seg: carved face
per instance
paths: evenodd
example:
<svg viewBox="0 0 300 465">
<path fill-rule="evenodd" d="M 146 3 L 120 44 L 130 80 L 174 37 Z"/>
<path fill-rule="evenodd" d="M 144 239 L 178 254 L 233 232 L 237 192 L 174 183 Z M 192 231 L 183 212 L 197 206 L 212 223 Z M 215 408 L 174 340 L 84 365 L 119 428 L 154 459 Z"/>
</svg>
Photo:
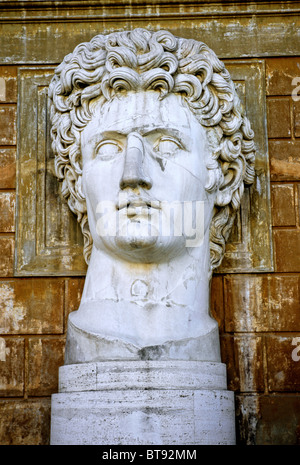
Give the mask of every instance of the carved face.
<svg viewBox="0 0 300 465">
<path fill-rule="evenodd" d="M 158 92 L 148 91 L 146 92 L 131 92 L 103 105 L 97 104 L 94 109 L 93 117 L 81 134 L 81 139 L 83 170 L 83 191 L 86 197 L 89 225 L 95 246 L 133 262 L 163 261 L 179 253 L 187 246 L 186 239 L 195 224 L 196 201 L 206 208 L 196 220 L 206 230 L 209 225 L 215 199 L 205 191 L 207 172 L 206 164 L 211 151 L 208 144 L 205 130 L 197 121 L 189 109 L 183 106 L 179 97 L 172 93 L 160 101 Z"/>
</svg>

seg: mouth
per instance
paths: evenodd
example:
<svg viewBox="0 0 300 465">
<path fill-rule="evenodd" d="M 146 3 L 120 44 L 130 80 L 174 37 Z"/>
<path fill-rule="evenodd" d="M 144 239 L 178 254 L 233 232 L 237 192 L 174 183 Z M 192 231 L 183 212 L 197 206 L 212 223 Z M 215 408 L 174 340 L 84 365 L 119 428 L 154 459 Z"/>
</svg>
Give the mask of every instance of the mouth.
<svg viewBox="0 0 300 465">
<path fill-rule="evenodd" d="M 161 209 L 159 201 L 155 200 L 146 199 L 138 197 L 131 197 L 133 198 L 128 198 L 122 202 L 120 202 L 117 206 L 117 210 L 119 211 L 125 208 L 125 209 L 129 210 L 144 209 L 150 210 L 148 209 L 157 209 L 157 210 Z"/>
</svg>

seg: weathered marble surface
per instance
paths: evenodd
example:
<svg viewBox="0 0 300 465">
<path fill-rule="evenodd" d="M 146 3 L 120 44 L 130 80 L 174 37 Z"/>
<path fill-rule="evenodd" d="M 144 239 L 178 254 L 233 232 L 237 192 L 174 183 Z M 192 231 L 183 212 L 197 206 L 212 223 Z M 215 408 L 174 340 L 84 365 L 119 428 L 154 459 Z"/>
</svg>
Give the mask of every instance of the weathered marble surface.
<svg viewBox="0 0 300 465">
<path fill-rule="evenodd" d="M 229 445 L 235 443 L 234 393 L 226 390 L 226 376 L 225 365 L 218 363 L 192 362 L 174 362 L 167 365 L 162 362 L 106 362 L 100 363 L 63 366 L 60 371 L 60 392 L 52 396 L 51 445 L 86 445 L 113 444 L 144 445 Z"/>
<path fill-rule="evenodd" d="M 14 275 L 22 276 L 85 276 L 87 268 L 83 255 L 83 239 L 80 226 L 77 222 L 76 217 L 60 194 L 60 187 L 55 176 L 54 157 L 50 142 L 50 114 L 47 96 L 48 87 L 54 72 L 54 67 L 31 66 L 18 69 L 18 108 L 21 138 L 19 137 L 17 151 L 17 188 L 18 194 L 16 206 L 16 251 L 14 259 Z M 264 98 L 265 72 L 263 60 L 243 60 L 226 60 L 226 66 L 232 78 L 239 96 L 245 107 L 255 133 L 256 157 L 255 163 L 256 175 L 254 184 L 246 188 L 232 229 L 226 244 L 225 256 L 215 273 L 240 273 L 265 272 L 273 270 L 272 234 L 270 211 L 269 165 L 266 126 L 259 123 L 266 120 L 266 110 Z"/>
<path fill-rule="evenodd" d="M 86 198 L 90 230 L 93 238 L 93 247 L 80 308 L 70 316 L 67 349 L 67 363 L 86 362 L 88 353 L 92 360 L 132 358 L 219 360 L 217 325 L 208 314 L 209 272 L 209 230 L 216 193 L 209 196 L 205 190 L 207 179 L 207 164 L 210 157 L 209 143 L 205 131 L 187 108 L 182 105 L 180 97 L 171 94 L 160 101 L 160 93 L 150 91 L 133 93 L 117 98 L 103 108 L 99 104 L 92 119 L 81 133 L 83 168 L 82 187 Z M 184 202 L 191 204 L 200 201 L 205 208 L 197 216 L 185 219 L 189 231 L 185 231 L 181 222 Z M 191 241 L 192 247 L 187 247 L 194 219 L 199 237 Z M 94 358 L 89 347 L 91 344 L 95 350 Z M 178 235 L 172 230 L 179 227 Z M 112 226 L 116 228 L 111 232 L 107 230 Z M 99 235 L 100 221 L 103 229 Z M 205 337 L 205 343 L 201 343 L 201 337 Z"/>
<path fill-rule="evenodd" d="M 66 363 L 119 359 L 192 360 L 220 361 L 217 323 L 209 314 L 209 288 L 212 271 L 221 263 L 229 234 L 244 191 L 244 184 L 252 184 L 254 177 L 255 150 L 252 130 L 229 74 L 224 65 L 204 43 L 175 37 L 167 31 L 150 32 L 144 29 L 96 36 L 90 43 L 81 44 L 59 65 L 49 86 L 52 126 L 51 132 L 56 174 L 62 181 L 62 192 L 71 210 L 76 213 L 84 236 L 84 257 L 89 264 L 80 308 L 69 317 Z"/>
<path fill-rule="evenodd" d="M 65 365 L 61 370 L 60 393 L 52 397 L 52 444 L 233 444 L 235 440 L 233 393 L 226 392 L 226 377 L 221 364 L 217 323 L 210 315 L 210 283 L 213 270 L 219 266 L 225 253 L 225 246 L 244 192 L 244 186 L 253 183 L 255 157 L 254 134 L 229 74 L 224 65 L 204 43 L 178 38 L 166 31 L 150 32 L 143 28 L 105 36 L 96 36 L 90 43 L 80 44 L 57 68 L 49 87 L 52 127 L 51 132 L 56 174 L 62 182 L 62 193 L 72 211 L 76 213 L 84 236 L 84 254 L 88 267 L 80 308 L 69 315 Z"/>
</svg>

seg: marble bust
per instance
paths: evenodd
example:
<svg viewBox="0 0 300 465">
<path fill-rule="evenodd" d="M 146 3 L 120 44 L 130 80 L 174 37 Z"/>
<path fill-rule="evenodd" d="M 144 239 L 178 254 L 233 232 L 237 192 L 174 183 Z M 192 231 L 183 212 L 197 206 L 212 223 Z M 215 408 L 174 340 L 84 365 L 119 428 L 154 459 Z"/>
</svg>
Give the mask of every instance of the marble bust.
<svg viewBox="0 0 300 465">
<path fill-rule="evenodd" d="M 55 163 L 56 175 L 62 182 L 62 193 L 80 223 L 84 237 L 84 254 L 88 267 L 80 308 L 69 315 L 65 364 L 113 360 L 175 360 L 220 361 L 218 324 L 210 315 L 210 282 L 213 270 L 220 264 L 245 184 L 253 183 L 255 154 L 252 129 L 225 66 L 208 46 L 197 40 L 178 38 L 166 31 L 153 32 L 142 29 L 95 36 L 90 42 L 78 45 L 57 68 L 49 88 L 51 102 L 52 146 L 56 156 Z"/>
</svg>

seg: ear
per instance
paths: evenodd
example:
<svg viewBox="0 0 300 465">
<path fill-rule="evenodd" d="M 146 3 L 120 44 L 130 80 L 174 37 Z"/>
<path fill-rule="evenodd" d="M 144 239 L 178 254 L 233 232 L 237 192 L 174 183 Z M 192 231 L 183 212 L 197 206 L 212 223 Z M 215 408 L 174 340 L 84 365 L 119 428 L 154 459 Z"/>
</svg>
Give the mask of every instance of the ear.
<svg viewBox="0 0 300 465">
<path fill-rule="evenodd" d="M 239 201 L 237 201 L 235 193 L 238 192 L 240 197 L 244 189 L 244 181 L 243 181 L 245 170 L 245 161 L 243 157 L 237 157 L 234 161 L 228 162 L 223 162 L 222 165 L 223 180 L 220 185 L 217 193 L 216 200 L 216 205 L 221 206 L 225 206 L 232 203 L 235 210 L 239 205 Z"/>
</svg>

